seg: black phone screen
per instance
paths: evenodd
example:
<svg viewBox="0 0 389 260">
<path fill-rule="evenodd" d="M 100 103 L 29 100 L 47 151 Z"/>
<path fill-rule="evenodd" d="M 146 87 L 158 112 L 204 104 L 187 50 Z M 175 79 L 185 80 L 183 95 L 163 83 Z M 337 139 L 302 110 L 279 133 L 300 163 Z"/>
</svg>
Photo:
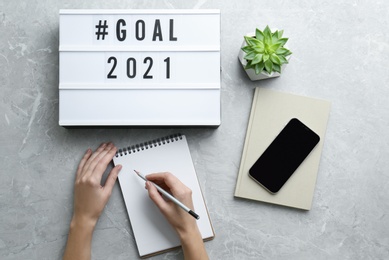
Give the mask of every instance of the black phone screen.
<svg viewBox="0 0 389 260">
<path fill-rule="evenodd" d="M 277 193 L 293 173 L 305 159 L 320 140 L 319 136 L 296 118 L 292 118 L 288 123 L 249 170 L 249 175 L 271 193 Z"/>
</svg>

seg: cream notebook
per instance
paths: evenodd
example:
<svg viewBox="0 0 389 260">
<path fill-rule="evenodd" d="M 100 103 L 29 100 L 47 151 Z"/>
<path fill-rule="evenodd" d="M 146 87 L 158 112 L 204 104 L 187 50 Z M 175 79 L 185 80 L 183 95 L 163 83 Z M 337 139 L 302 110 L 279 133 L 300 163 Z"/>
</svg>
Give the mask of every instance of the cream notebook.
<svg viewBox="0 0 389 260">
<path fill-rule="evenodd" d="M 255 200 L 302 209 L 307 210 L 311 208 L 320 160 L 330 109 L 330 103 L 327 101 L 275 91 L 263 88 L 256 88 L 253 101 L 239 170 L 235 192 L 235 196 L 243 198 Z M 259 157 L 288 122 L 293 118 L 298 118 L 305 124 L 320 136 L 320 141 L 308 156 L 283 186 L 278 193 L 274 195 L 268 192 L 248 176 L 249 170 Z"/>
<path fill-rule="evenodd" d="M 173 135 L 170 136 L 130 146 L 119 150 L 114 158 L 114 165 L 121 164 L 123 167 L 118 178 L 126 206 L 140 257 L 147 257 L 180 246 L 180 242 L 176 233 L 152 201 L 151 201 L 145 188 L 145 182 L 134 173 L 134 169 L 139 171 L 146 175 L 150 173 L 169 171 L 179 178 L 182 182 L 192 190 L 192 197 L 194 205 L 194 211 L 201 217 L 197 222 L 198 226 L 204 240 L 213 239 L 214 233 L 192 160 L 185 135 Z"/>
</svg>

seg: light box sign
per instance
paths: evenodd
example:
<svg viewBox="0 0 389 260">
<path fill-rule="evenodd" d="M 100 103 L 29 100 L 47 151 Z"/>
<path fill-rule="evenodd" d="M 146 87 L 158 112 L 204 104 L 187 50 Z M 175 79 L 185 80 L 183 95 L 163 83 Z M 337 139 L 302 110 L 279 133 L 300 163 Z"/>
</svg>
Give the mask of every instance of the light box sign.
<svg viewBox="0 0 389 260">
<path fill-rule="evenodd" d="M 59 122 L 60 126 L 161 125 L 203 125 L 216 126 L 220 125 L 220 10 L 60 10 Z"/>
</svg>

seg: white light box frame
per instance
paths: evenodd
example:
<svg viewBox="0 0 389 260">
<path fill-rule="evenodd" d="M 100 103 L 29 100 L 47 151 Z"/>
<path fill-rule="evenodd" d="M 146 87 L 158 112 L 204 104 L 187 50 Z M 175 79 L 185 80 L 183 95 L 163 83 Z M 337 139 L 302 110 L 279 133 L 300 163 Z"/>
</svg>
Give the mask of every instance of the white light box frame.
<svg viewBox="0 0 389 260">
<path fill-rule="evenodd" d="M 59 125 L 64 126 L 217 126 L 221 123 L 220 91 L 220 10 L 134 10 L 60 10 L 59 83 Z"/>
</svg>

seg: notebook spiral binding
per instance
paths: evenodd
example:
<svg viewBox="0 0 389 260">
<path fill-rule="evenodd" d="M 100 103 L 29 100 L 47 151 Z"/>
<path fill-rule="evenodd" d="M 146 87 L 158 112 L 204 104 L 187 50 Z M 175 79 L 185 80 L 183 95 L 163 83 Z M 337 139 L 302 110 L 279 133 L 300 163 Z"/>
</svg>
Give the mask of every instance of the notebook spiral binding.
<svg viewBox="0 0 389 260">
<path fill-rule="evenodd" d="M 147 149 L 151 149 L 158 146 L 164 145 L 168 143 L 173 142 L 180 140 L 182 140 L 182 134 L 178 133 L 153 140 L 137 144 L 122 148 L 117 151 L 115 156 L 117 157 L 122 156 L 129 154 L 140 152 Z"/>
</svg>

